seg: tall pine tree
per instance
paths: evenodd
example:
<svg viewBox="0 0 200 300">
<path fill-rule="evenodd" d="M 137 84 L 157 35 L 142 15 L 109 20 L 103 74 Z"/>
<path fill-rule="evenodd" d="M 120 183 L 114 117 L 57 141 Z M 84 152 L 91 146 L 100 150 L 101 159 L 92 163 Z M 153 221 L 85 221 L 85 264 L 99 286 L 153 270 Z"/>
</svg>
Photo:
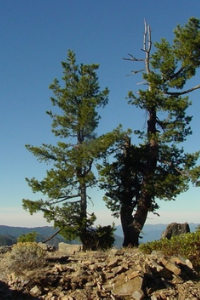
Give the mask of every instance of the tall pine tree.
<svg viewBox="0 0 200 300">
<path fill-rule="evenodd" d="M 43 200 L 34 201 L 27 199 L 23 199 L 23 207 L 32 214 L 41 210 L 48 221 L 53 221 L 55 226 L 61 229 L 61 233 L 68 239 L 79 237 L 84 247 L 88 249 L 88 229 L 93 223 L 95 219 L 95 214 L 88 215 L 87 204 L 88 200 L 87 189 L 96 186 L 96 179 L 92 168 L 94 160 L 100 156 L 100 152 L 106 145 L 106 139 L 104 136 L 104 143 L 99 142 L 101 139 L 96 138 L 95 132 L 100 118 L 97 109 L 106 105 L 108 100 L 108 89 L 100 90 L 98 79 L 96 72 L 99 66 L 97 64 L 87 65 L 81 64 L 77 66 L 76 57 L 73 51 L 69 51 L 67 60 L 62 62 L 63 72 L 63 87 L 56 78 L 50 87 L 54 94 L 51 100 L 56 112 L 50 111 L 46 112 L 52 119 L 52 131 L 58 140 L 56 145 L 43 144 L 39 147 L 28 145 L 25 147 L 41 162 L 50 163 L 52 167 L 46 171 L 46 177 L 42 180 L 37 180 L 36 178 L 26 179 L 33 192 L 41 192 L 44 196 Z"/>
<path fill-rule="evenodd" d="M 108 206 L 116 216 L 120 215 L 124 234 L 124 246 L 137 246 L 139 242 L 139 237 L 149 212 L 155 212 L 158 208 L 157 199 L 166 200 L 173 200 L 182 192 L 188 190 L 190 182 L 199 186 L 200 168 L 197 164 L 200 152 L 192 153 L 185 153 L 183 145 L 187 137 L 192 134 L 190 124 L 192 117 L 187 115 L 187 110 L 191 103 L 188 98 L 187 94 L 200 88 L 200 84 L 185 90 L 185 85 L 195 74 L 200 65 L 200 21 L 192 17 L 184 27 L 178 25 L 174 32 L 175 37 L 172 45 L 165 39 L 161 39 L 160 43 L 154 43 L 155 50 L 152 54 L 151 28 L 145 23 L 143 42 L 143 48 L 144 58 L 138 59 L 131 55 L 127 60 L 134 62 L 144 62 L 143 77 L 144 89 L 140 89 L 136 94 L 129 92 L 129 103 L 145 112 L 146 120 L 146 131 L 134 130 L 140 141 L 140 145 L 132 145 L 130 139 L 121 143 L 121 150 L 116 152 L 116 161 L 110 163 L 105 159 L 103 168 L 101 168 L 102 180 L 101 188 L 106 189 L 105 199 Z M 140 72 L 136 70 L 134 74 Z"/>
</svg>

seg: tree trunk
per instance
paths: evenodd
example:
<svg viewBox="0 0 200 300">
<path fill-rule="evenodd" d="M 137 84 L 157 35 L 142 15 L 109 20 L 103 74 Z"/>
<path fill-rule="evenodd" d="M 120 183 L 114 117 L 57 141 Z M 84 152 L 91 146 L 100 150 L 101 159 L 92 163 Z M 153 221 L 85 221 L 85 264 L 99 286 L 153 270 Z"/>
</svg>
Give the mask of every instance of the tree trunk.
<svg viewBox="0 0 200 300">
<path fill-rule="evenodd" d="M 139 236 L 141 232 L 146 221 L 149 210 L 150 210 L 154 194 L 151 190 L 151 186 L 154 181 L 154 176 L 157 164 L 158 154 L 158 145 L 156 139 L 156 111 L 155 107 L 151 107 L 153 108 L 149 110 L 149 118 L 147 124 L 147 133 L 149 141 L 149 145 L 147 147 L 147 157 L 144 176 L 141 191 L 140 197 L 138 203 L 136 212 L 133 218 L 134 236 L 133 246 L 137 246 L 139 243 Z"/>
<path fill-rule="evenodd" d="M 121 218 L 123 225 L 122 225 L 124 233 L 124 245 L 127 246 L 129 244 L 133 246 L 138 246 L 139 242 L 139 236 L 142 229 L 146 221 L 149 210 L 150 210 L 154 194 L 151 190 L 151 186 L 153 181 L 156 168 L 157 164 L 158 154 L 158 147 L 156 135 L 157 134 L 156 125 L 157 116 L 156 115 L 156 106 L 152 101 L 152 105 L 147 105 L 148 118 L 147 125 L 147 133 L 148 143 L 146 149 L 146 161 L 144 169 L 143 177 L 143 181 L 141 185 L 140 195 L 137 202 L 136 211 L 133 217 L 132 215 L 132 211 L 130 208 L 123 207 L 121 213 Z M 146 73 L 150 75 L 150 68 L 149 61 L 150 63 L 151 39 L 151 30 L 149 26 L 147 26 L 145 21 L 145 28 L 143 49 L 146 54 L 145 63 Z M 151 85 L 149 85 L 149 92 L 153 91 L 152 90 Z"/>
<path fill-rule="evenodd" d="M 158 145 L 156 139 L 156 109 L 153 107 L 149 112 L 149 118 L 147 124 L 147 132 L 149 140 L 149 144 L 147 145 L 146 156 L 145 172 L 143 175 L 143 179 L 140 196 L 137 202 L 136 210 L 134 217 L 132 214 L 133 210 L 130 206 L 123 204 L 120 211 L 122 228 L 124 233 L 124 240 L 123 247 L 132 246 L 139 246 L 139 237 L 147 218 L 148 213 L 151 207 L 152 202 L 153 198 L 153 194 L 151 191 L 151 185 L 154 180 L 153 180 L 156 168 L 157 163 L 158 151 Z"/>
<path fill-rule="evenodd" d="M 132 213 L 133 209 L 128 205 L 124 204 L 122 204 L 120 211 L 121 224 L 122 226 L 124 237 L 123 247 L 127 247 L 131 245 L 133 245 L 133 229 L 134 229 L 132 225 L 133 223 L 133 218 Z"/>
<path fill-rule="evenodd" d="M 138 246 L 139 244 L 139 237 L 145 223 L 147 218 L 148 212 L 150 208 L 151 204 L 151 197 L 148 193 L 144 192 L 139 201 L 136 212 L 133 218 L 132 227 L 133 227 L 134 235 L 133 246 Z"/>
<path fill-rule="evenodd" d="M 139 244 L 139 240 L 140 234 L 145 223 L 147 218 L 148 213 L 151 203 L 151 197 L 147 194 L 149 193 L 144 193 L 144 195 L 140 198 L 135 215 L 134 216 L 132 215 L 133 209 L 128 205 L 123 204 L 120 211 L 120 215 L 123 232 L 124 236 L 123 247 L 137 247 Z"/>
<path fill-rule="evenodd" d="M 84 252 L 87 248 L 88 247 L 87 242 L 87 201 L 86 188 L 85 183 L 80 183 L 80 193 L 81 197 L 80 214 L 80 239 L 82 243 L 83 248 Z"/>
</svg>

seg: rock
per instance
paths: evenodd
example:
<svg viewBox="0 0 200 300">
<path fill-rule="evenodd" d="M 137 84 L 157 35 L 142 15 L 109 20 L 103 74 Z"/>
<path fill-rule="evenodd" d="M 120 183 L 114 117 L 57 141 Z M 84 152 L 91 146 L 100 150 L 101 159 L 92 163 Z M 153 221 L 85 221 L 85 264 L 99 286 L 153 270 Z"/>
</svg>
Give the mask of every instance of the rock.
<svg viewBox="0 0 200 300">
<path fill-rule="evenodd" d="M 190 232 L 189 224 L 187 223 L 179 224 L 181 223 L 172 223 L 170 224 L 169 224 L 164 232 L 162 233 L 161 238 L 164 238 L 171 239 L 172 236 L 181 235 L 179 234 L 188 233 Z"/>
<path fill-rule="evenodd" d="M 53 246 L 40 242 L 39 241 L 38 246 L 40 246 L 43 250 L 53 252 L 55 249 Z"/>
<path fill-rule="evenodd" d="M 173 273 L 173 274 L 177 275 L 177 276 L 181 274 L 181 269 L 172 262 L 169 260 L 167 260 L 164 256 L 161 260 L 161 262 L 165 267 L 167 269 Z"/>
<path fill-rule="evenodd" d="M 128 270 L 128 266 L 126 265 L 121 265 L 123 266 L 118 266 L 112 269 L 112 271 L 113 271 L 115 275 L 123 273 Z"/>
<path fill-rule="evenodd" d="M 35 286 L 30 290 L 30 294 L 37 297 L 41 295 L 42 294 L 41 289 L 40 287 L 36 286 Z"/>
<path fill-rule="evenodd" d="M 154 260 L 153 260 L 149 262 L 149 266 L 153 273 L 157 273 L 157 274 L 163 271 L 163 266 L 162 266 L 159 264 Z"/>
<path fill-rule="evenodd" d="M 139 291 L 135 291 L 132 295 L 132 298 L 135 300 L 140 300 L 144 299 L 145 296 L 142 290 L 137 290 Z"/>
<path fill-rule="evenodd" d="M 119 261 L 121 260 L 114 258 L 113 258 L 108 262 L 107 267 L 113 269 L 111 268 L 115 267 L 119 265 Z"/>
<path fill-rule="evenodd" d="M 143 278 L 139 276 L 136 277 L 132 279 L 127 282 L 117 282 L 117 287 L 115 288 L 114 286 L 113 294 L 115 295 L 122 296 L 126 296 L 131 295 L 137 291 L 142 289 L 143 282 Z"/>
<path fill-rule="evenodd" d="M 62 252 L 69 255 L 75 254 L 76 252 L 80 252 L 82 249 L 82 245 L 72 244 L 70 244 L 62 242 L 58 244 L 58 251 Z"/>
<path fill-rule="evenodd" d="M 192 279 L 195 273 L 191 263 L 180 257 L 168 257 L 164 256 L 160 253 L 159 255 L 154 254 L 146 255 L 138 251 L 124 250 L 114 252 L 110 251 L 102 252 L 76 252 L 63 261 L 56 258 L 63 254 L 58 251 L 48 253 L 49 258 L 55 258 L 52 260 L 47 260 L 48 265 L 29 271 L 25 271 L 18 275 L 12 274 L 8 276 L 5 282 L 11 292 L 14 290 L 22 294 L 21 299 L 29 299 L 33 298 L 39 300 L 97 300 L 101 299 L 110 300 L 139 300 L 152 299 L 150 300 L 177 299 L 181 300 L 190 299 L 200 300 L 200 285 L 196 284 Z M 0 273 L 1 275 L 2 269 L 0 264 Z M 3 269 L 6 270 L 6 265 Z"/>
</svg>

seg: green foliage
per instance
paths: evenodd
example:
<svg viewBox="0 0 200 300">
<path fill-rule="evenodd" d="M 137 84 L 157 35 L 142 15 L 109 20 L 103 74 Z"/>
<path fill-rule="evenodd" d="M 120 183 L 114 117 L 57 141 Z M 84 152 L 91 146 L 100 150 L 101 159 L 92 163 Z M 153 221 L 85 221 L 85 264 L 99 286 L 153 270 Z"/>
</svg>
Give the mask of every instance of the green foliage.
<svg viewBox="0 0 200 300">
<path fill-rule="evenodd" d="M 179 25 L 175 28 L 174 33 L 175 37 L 172 46 L 165 39 L 161 39 L 161 43 L 155 43 L 156 50 L 152 57 L 151 64 L 154 69 L 159 72 L 160 86 L 165 89 L 172 88 L 182 89 L 186 83 L 187 79 L 189 79 L 195 75 L 197 69 L 200 65 L 200 52 L 199 48 L 200 40 L 200 20 L 191 17 L 185 27 Z"/>
<path fill-rule="evenodd" d="M 145 56 L 143 60 L 139 59 L 144 66 L 143 78 L 144 88 L 134 93 L 131 90 L 128 94 L 128 103 L 143 110 L 145 118 L 142 122 L 142 126 L 146 125 L 146 132 L 139 130 L 134 130 L 135 135 L 139 138 L 139 145 L 132 145 L 130 140 L 128 147 L 125 140 L 118 141 L 114 155 L 114 160 L 105 159 L 100 167 L 101 177 L 101 187 L 106 190 L 104 198 L 108 207 L 117 218 L 120 213 L 122 218 L 122 206 L 126 207 L 130 212 L 129 216 L 130 224 L 136 231 L 131 234 L 136 237 L 135 245 L 137 245 L 137 240 L 140 232 L 147 218 L 148 212 L 155 212 L 159 207 L 157 203 L 157 199 L 164 200 L 175 200 L 177 195 L 188 190 L 191 183 L 197 186 L 200 186 L 200 166 L 197 165 L 200 157 L 200 151 L 192 153 L 186 153 L 182 144 L 192 132 L 190 125 L 192 118 L 188 113 L 188 109 L 192 103 L 188 98 L 187 94 L 195 90 L 200 88 L 200 84 L 188 90 L 183 90 L 190 79 L 195 75 L 196 69 L 200 67 L 200 20 L 191 17 L 184 27 L 178 25 L 174 32 L 174 39 L 172 43 L 163 38 L 152 47 L 151 35 L 151 31 L 150 27 L 145 25 L 145 32 L 143 42 Z M 130 61 L 138 61 L 132 55 Z M 122 219 L 126 220 L 127 216 Z M 129 234 L 132 230 L 128 230 Z"/>
<path fill-rule="evenodd" d="M 35 243 L 26 242 L 22 242 L 24 243 L 18 243 L 14 245 L 13 246 L 11 251 L 7 253 L 6 254 L 6 258 L 7 264 L 9 269 L 14 272 L 17 273 L 23 272 L 23 270 L 30 270 L 41 267 L 45 264 L 45 259 L 46 255 L 44 250 L 34 242 Z"/>
<path fill-rule="evenodd" d="M 116 143 L 115 148 L 114 161 L 111 163 L 105 159 L 102 165 L 99 165 L 99 172 L 101 176 L 99 187 L 106 190 L 104 198 L 106 205 L 113 213 L 114 217 L 119 217 L 120 206 L 124 203 L 130 206 L 133 210 L 137 203 L 137 198 L 141 183 L 142 177 L 142 170 L 144 165 L 144 161 L 142 161 L 142 151 L 136 146 L 126 144 L 129 139 L 127 136 L 122 139 Z"/>
<path fill-rule="evenodd" d="M 23 234 L 17 238 L 17 242 L 20 243 L 32 242 L 36 242 L 36 238 L 38 234 L 34 231 L 26 234 Z"/>
<path fill-rule="evenodd" d="M 115 228 L 113 223 L 113 226 L 103 226 L 99 225 L 95 228 L 90 228 L 87 233 L 87 237 L 88 249 L 95 250 L 106 250 L 111 248 L 112 247 L 115 240 L 114 235 Z"/>
<path fill-rule="evenodd" d="M 97 109 L 104 108 L 108 101 L 108 89 L 100 90 L 97 74 L 99 65 L 95 64 L 87 65 L 76 63 L 76 57 L 73 51 L 68 51 L 68 56 L 66 61 L 62 62 L 63 71 L 62 84 L 56 78 L 50 86 L 54 96 L 50 98 L 55 111 L 47 111 L 47 113 L 52 119 L 52 133 L 55 135 L 57 143 L 53 145 L 43 144 L 39 147 L 28 145 L 25 146 L 40 162 L 44 162 L 48 164 L 45 178 L 39 180 L 34 177 L 30 179 L 26 178 L 28 184 L 34 193 L 41 192 L 44 197 L 36 202 L 29 199 L 23 199 L 23 208 L 27 210 L 32 214 L 41 210 L 48 222 L 53 221 L 55 226 L 63 230 L 60 232 L 68 239 L 80 238 L 84 245 L 87 229 L 96 218 L 87 214 L 87 202 L 89 198 L 87 194 L 88 188 L 93 188 L 97 183 L 96 175 L 93 170 L 93 164 L 105 154 L 107 149 L 118 136 L 120 130 L 114 130 L 112 133 L 97 137 L 95 131 L 99 123 L 100 117 Z"/>
<path fill-rule="evenodd" d="M 176 255 L 180 255 L 190 260 L 195 268 L 200 268 L 200 229 L 197 229 L 197 231 L 193 233 L 182 234 L 177 236 L 174 236 L 170 239 L 166 239 L 166 238 L 159 240 L 154 241 L 139 245 L 139 249 L 143 252 L 149 254 L 153 251 L 161 251 L 164 255 L 171 256 Z"/>
</svg>

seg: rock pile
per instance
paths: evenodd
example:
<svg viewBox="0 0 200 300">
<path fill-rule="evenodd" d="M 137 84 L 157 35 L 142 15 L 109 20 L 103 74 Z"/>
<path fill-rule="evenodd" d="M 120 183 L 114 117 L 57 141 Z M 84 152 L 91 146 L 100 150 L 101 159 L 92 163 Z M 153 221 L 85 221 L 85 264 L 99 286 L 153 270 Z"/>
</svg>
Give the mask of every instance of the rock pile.
<svg viewBox="0 0 200 300">
<path fill-rule="evenodd" d="M 18 299 L 13 297 L 13 293 L 17 291 L 21 295 L 19 299 L 56 300 L 139 300 L 147 299 L 156 300 L 170 300 L 177 299 L 179 300 L 200 299 L 200 285 L 195 280 L 197 276 L 190 262 L 180 257 L 166 257 L 159 253 L 153 253 L 149 255 L 142 254 L 136 249 L 112 250 L 108 252 L 79 252 L 70 256 L 60 252 L 50 253 L 48 260 L 48 265 L 39 270 L 26 271 L 19 275 L 10 274 L 6 283 L 8 288 L 0 287 L 1 299 Z"/>
</svg>

